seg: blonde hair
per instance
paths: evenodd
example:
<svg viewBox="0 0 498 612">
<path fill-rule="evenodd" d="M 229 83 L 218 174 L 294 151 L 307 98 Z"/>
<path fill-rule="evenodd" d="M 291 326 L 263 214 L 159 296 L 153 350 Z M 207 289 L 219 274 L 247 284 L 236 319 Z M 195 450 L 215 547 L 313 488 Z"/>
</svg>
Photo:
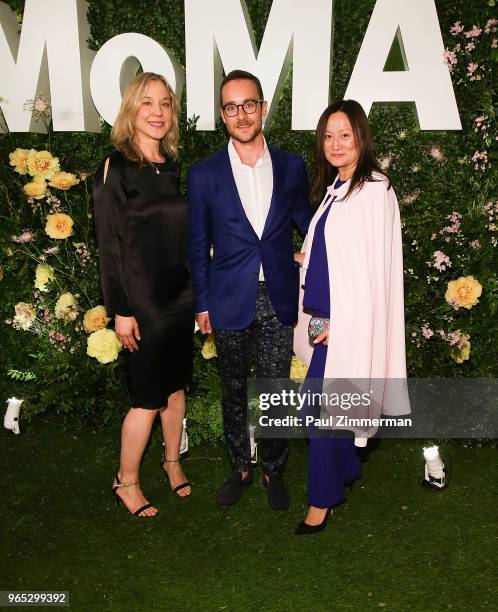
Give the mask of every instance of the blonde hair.
<svg viewBox="0 0 498 612">
<path fill-rule="evenodd" d="M 177 158 L 179 142 L 179 101 L 166 79 L 161 75 L 149 72 L 144 72 L 133 79 L 129 84 L 124 92 L 120 109 L 111 132 L 111 139 L 113 146 L 131 160 L 143 164 L 144 157 L 139 148 L 135 136 L 135 118 L 143 98 L 151 81 L 160 81 L 165 85 L 171 98 L 172 112 L 172 118 L 171 127 L 161 142 L 161 151 L 174 159 Z"/>
</svg>

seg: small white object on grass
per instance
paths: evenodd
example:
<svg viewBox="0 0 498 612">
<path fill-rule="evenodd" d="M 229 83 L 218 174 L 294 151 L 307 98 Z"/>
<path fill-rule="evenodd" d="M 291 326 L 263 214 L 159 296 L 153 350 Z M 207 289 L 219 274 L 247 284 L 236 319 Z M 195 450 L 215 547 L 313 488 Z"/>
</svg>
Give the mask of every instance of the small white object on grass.
<svg viewBox="0 0 498 612">
<path fill-rule="evenodd" d="M 446 469 L 439 455 L 439 446 L 433 446 L 431 447 L 423 448 L 425 463 L 425 474 L 424 479 L 421 484 L 426 488 L 440 490 L 445 489 L 447 485 L 446 474 Z"/>
<path fill-rule="evenodd" d="M 188 452 L 189 445 L 188 440 L 188 436 L 186 424 L 186 418 L 184 418 L 183 421 L 183 427 L 180 446 L 180 455 L 184 453 Z"/>
<path fill-rule="evenodd" d="M 255 426 L 251 425 L 249 428 L 250 438 L 250 445 L 251 463 L 256 465 L 257 461 L 257 444 L 255 440 Z"/>
<path fill-rule="evenodd" d="M 14 397 L 7 399 L 7 409 L 4 418 L 4 428 L 11 430 L 15 434 L 20 434 L 19 423 L 19 415 L 21 406 L 24 400 L 20 400 Z"/>
</svg>

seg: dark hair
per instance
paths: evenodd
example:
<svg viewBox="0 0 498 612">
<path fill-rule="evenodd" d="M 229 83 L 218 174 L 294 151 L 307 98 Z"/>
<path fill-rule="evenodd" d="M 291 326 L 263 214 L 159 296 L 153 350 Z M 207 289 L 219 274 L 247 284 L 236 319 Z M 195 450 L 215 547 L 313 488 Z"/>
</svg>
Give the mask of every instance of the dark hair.
<svg viewBox="0 0 498 612">
<path fill-rule="evenodd" d="M 264 100 L 263 92 L 260 80 L 253 74 L 243 70 L 233 70 L 227 74 L 223 80 L 220 87 L 220 100 L 222 100 L 222 90 L 225 85 L 229 82 L 235 80 L 248 80 L 252 81 L 256 85 L 258 92 L 259 99 Z"/>
<path fill-rule="evenodd" d="M 379 165 L 374 155 L 372 138 L 367 117 L 361 105 L 353 100 L 342 100 L 328 106 L 322 114 L 318 122 L 315 135 L 315 169 L 310 198 L 312 205 L 318 206 L 324 197 L 327 187 L 332 184 L 338 173 L 337 169 L 329 163 L 324 154 L 324 145 L 327 122 L 330 116 L 338 111 L 346 114 L 351 124 L 359 156 L 357 164 L 353 174 L 349 188 L 344 198 L 348 198 L 355 189 L 360 189 L 365 182 L 372 182 L 377 180 L 371 175 L 375 171 L 388 178 Z M 388 189 L 392 186 L 389 181 Z"/>
</svg>

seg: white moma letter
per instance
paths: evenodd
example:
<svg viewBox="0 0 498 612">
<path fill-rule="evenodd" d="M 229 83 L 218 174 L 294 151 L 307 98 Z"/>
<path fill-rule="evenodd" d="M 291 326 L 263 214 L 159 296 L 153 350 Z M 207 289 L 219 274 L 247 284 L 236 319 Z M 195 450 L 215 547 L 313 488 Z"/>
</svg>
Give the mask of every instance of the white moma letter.
<svg viewBox="0 0 498 612">
<path fill-rule="evenodd" d="M 377 0 L 345 96 L 361 103 L 366 113 L 369 113 L 373 102 L 415 102 L 420 128 L 424 130 L 462 130 L 461 123 L 449 72 L 443 61 L 444 47 L 434 0 Z M 383 70 L 395 35 L 397 35 L 403 54 L 405 71 L 385 72 Z"/>
<path fill-rule="evenodd" d="M 197 127 L 202 130 L 213 130 L 219 107 L 219 87 L 222 69 L 227 73 L 234 69 L 243 69 L 255 74 L 261 81 L 265 98 L 268 102 L 270 115 L 277 101 L 292 60 L 293 64 L 292 130 L 314 130 L 319 116 L 327 105 L 329 98 L 333 0 L 314 0 L 310 2 L 297 2 L 293 0 L 273 0 L 271 9 L 259 53 L 256 48 L 245 0 L 185 0 L 186 55 L 187 67 L 187 116 L 199 115 Z"/>
<path fill-rule="evenodd" d="M 161 45 L 149 37 L 136 33 L 124 33 L 116 36 L 109 40 L 99 49 L 92 66 L 90 76 L 90 87 L 95 105 L 102 118 L 109 124 L 113 125 L 121 104 L 122 93 L 130 81 L 137 73 L 140 65 L 144 71 L 157 73 L 164 76 L 178 97 L 181 97 L 184 81 L 184 75 L 179 63 L 175 61 Z"/>
<path fill-rule="evenodd" d="M 8 127 L 12 132 L 45 131 L 41 122 L 34 124 L 30 113 L 23 110 L 25 102 L 40 93 L 51 100 L 54 131 L 100 131 L 99 121 L 91 100 L 87 84 L 90 65 L 93 54 L 87 47 L 86 41 L 89 36 L 89 29 L 86 17 L 87 2 L 80 0 L 26 0 L 21 36 L 18 36 L 18 25 L 15 15 L 5 3 L 0 3 L 0 59 L 1 107 Z"/>
</svg>

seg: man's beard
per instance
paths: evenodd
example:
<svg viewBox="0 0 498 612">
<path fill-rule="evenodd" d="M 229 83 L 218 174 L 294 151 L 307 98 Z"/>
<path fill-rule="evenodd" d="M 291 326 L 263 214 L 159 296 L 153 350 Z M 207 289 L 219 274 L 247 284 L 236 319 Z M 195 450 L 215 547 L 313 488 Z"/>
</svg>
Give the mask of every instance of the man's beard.
<svg viewBox="0 0 498 612">
<path fill-rule="evenodd" d="M 262 131 L 262 126 L 259 127 L 255 124 L 253 124 L 250 131 L 246 133 L 241 133 L 235 128 L 233 131 L 229 130 L 230 135 L 232 139 L 238 141 L 242 143 L 249 143 L 256 139 Z"/>
</svg>

